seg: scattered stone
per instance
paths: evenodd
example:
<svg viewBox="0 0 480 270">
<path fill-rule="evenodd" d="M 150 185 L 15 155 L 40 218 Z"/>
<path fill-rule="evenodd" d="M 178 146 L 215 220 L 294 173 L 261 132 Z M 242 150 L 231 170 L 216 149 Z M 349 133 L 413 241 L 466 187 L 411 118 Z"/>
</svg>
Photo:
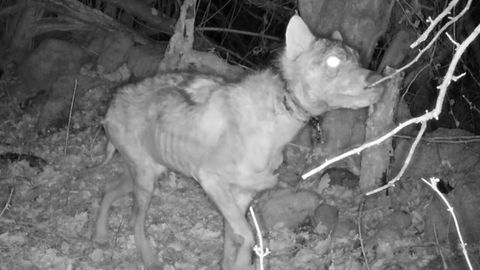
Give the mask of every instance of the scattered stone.
<svg viewBox="0 0 480 270">
<path fill-rule="evenodd" d="M 329 168 L 331 169 L 327 169 L 325 173 L 329 175 L 330 177 L 330 185 L 336 185 L 345 187 L 349 189 L 353 189 L 359 186 L 359 177 L 355 175 L 351 172 L 348 170 L 344 168 Z"/>
<path fill-rule="evenodd" d="M 293 229 L 303 223 L 307 217 L 311 217 L 320 202 L 320 198 L 316 193 L 305 190 L 295 191 L 285 188 L 281 188 L 268 191 L 262 194 L 258 200 L 258 206 L 259 212 L 267 229 L 273 228 L 276 224 L 281 223 L 287 228 Z"/>
<path fill-rule="evenodd" d="M 317 207 L 314 213 L 313 218 L 315 220 L 315 224 L 317 224 L 314 231 L 321 235 L 328 235 L 334 231 L 338 221 L 339 213 L 338 209 L 336 207 L 323 203 Z"/>
<path fill-rule="evenodd" d="M 398 243 L 401 239 L 401 233 L 395 229 L 386 227 L 385 227 L 380 230 L 368 240 L 366 244 L 366 248 L 372 252 L 375 252 L 377 256 L 382 258 L 393 259 L 395 250 L 398 246 Z"/>
<path fill-rule="evenodd" d="M 97 61 L 97 65 L 103 67 L 103 73 L 110 73 L 114 71 L 124 63 L 126 59 L 128 50 L 134 45 L 133 38 L 126 33 L 118 32 L 114 32 L 105 39 L 103 44 L 103 48 L 101 53 Z"/>
<path fill-rule="evenodd" d="M 401 231 L 406 229 L 407 228 L 412 224 L 412 220 L 409 214 L 403 211 L 395 210 L 395 211 L 385 217 L 384 216 L 383 223 L 384 221 L 384 226 L 389 227 L 393 227 Z"/>
<path fill-rule="evenodd" d="M 93 261 L 97 263 L 104 261 L 104 253 L 103 249 L 96 248 L 89 256 L 89 258 Z"/>
<path fill-rule="evenodd" d="M 145 45 L 146 46 L 137 46 L 131 47 L 128 52 L 127 59 L 127 65 L 128 67 L 136 78 L 143 78 L 155 75 L 157 71 L 159 63 L 163 58 L 167 45 L 161 47 L 157 46 L 154 47 Z"/>
</svg>

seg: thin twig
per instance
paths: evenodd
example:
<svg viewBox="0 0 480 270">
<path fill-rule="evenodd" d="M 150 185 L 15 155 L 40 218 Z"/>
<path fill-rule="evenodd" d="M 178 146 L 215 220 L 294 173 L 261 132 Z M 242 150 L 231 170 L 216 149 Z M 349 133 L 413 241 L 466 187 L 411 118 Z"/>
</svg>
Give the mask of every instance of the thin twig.
<svg viewBox="0 0 480 270">
<path fill-rule="evenodd" d="M 364 150 L 368 148 L 381 143 L 391 137 L 397 133 L 405 127 L 410 125 L 420 123 L 423 121 L 427 121 L 435 117 L 432 112 L 428 112 L 420 117 L 412 118 L 402 123 L 392 130 L 384 135 L 370 142 L 368 142 L 360 146 L 346 152 L 331 159 L 327 160 L 320 166 L 302 175 L 302 178 L 305 179 L 322 170 L 333 163 L 355 154 L 359 154 Z"/>
<path fill-rule="evenodd" d="M 478 142 L 480 141 L 480 136 L 476 135 L 471 135 L 473 136 L 452 136 L 438 137 L 422 138 L 421 141 L 428 143 L 432 143 L 451 144 L 466 144 Z M 416 136 L 415 137 L 406 135 L 397 135 L 399 134 L 393 136 L 396 138 L 409 139 L 414 139 Z"/>
<path fill-rule="evenodd" d="M 447 264 L 444 256 L 439 242 L 438 235 L 435 222 L 434 224 L 433 222 L 433 231 L 435 239 L 436 249 L 437 247 L 437 252 L 438 252 L 440 256 L 442 261 L 443 269 L 448 270 L 448 266 Z"/>
<path fill-rule="evenodd" d="M 228 62 L 234 63 L 240 66 L 241 64 L 238 62 L 241 61 L 242 61 L 251 66 L 252 67 L 256 66 L 255 65 L 252 61 L 249 60 L 237 53 L 231 50 L 221 46 L 217 45 L 213 45 L 216 50 L 222 51 L 226 54 L 225 57 Z M 229 57 L 230 55 L 235 57 L 239 60 L 239 61 L 234 61 Z M 252 70 L 252 68 L 244 66 L 242 66 L 242 68 L 250 70 Z"/>
<path fill-rule="evenodd" d="M 453 75 L 457 65 L 461 57 L 467 48 L 476 38 L 480 33 L 480 23 L 473 31 L 456 49 L 456 51 L 452 58 L 445 76 L 441 85 L 437 87 L 439 90 L 439 95 L 435 107 L 433 111 L 436 115 L 440 115 L 440 114 L 445 97 L 447 89 L 451 82 L 454 76 Z"/>
<path fill-rule="evenodd" d="M 384 77 L 371 85 L 372 87 L 385 81 L 390 79 L 397 74 L 404 71 L 418 61 L 423 54 L 430 49 L 431 46 L 436 42 L 438 38 L 451 24 L 455 23 L 458 19 L 464 15 L 464 14 L 469 8 L 472 0 L 468 0 L 464 8 L 457 16 L 453 17 L 436 33 L 432 39 L 423 49 L 419 51 L 415 58 L 405 65 L 397 70 L 393 73 L 389 75 Z M 414 44 L 419 40 L 417 39 L 418 40 L 413 43 Z M 411 46 L 413 49 L 412 45 Z"/>
<path fill-rule="evenodd" d="M 280 42 L 283 42 L 283 39 L 273 36 L 263 34 L 259 33 L 246 31 L 233 29 L 224 28 L 212 27 L 199 27 L 195 28 L 195 31 L 208 32 L 225 32 L 238 34 L 252 36 L 264 38 Z"/>
<path fill-rule="evenodd" d="M 14 190 L 14 189 L 12 186 L 10 190 L 9 196 L 5 204 L 5 205 L 0 213 L 0 217 L 4 214 L 6 210 L 8 210 L 10 207 L 11 200 L 13 196 Z"/>
<path fill-rule="evenodd" d="M 362 219 L 363 209 L 365 204 L 365 200 L 363 200 L 359 207 L 358 224 L 358 233 L 360 244 L 361 249 L 364 259 L 367 270 L 370 270 L 370 267 L 368 261 L 367 255 L 365 250 L 364 243 L 362 235 L 362 228 L 361 223 L 362 225 Z"/>
<path fill-rule="evenodd" d="M 259 258 L 259 260 L 260 270 L 264 270 L 263 263 L 264 257 L 266 257 L 269 253 L 270 255 L 270 250 L 267 248 L 264 249 L 263 244 L 261 231 L 256 218 L 253 208 L 250 205 L 249 209 L 254 225 L 256 230 L 258 241 L 259 244 L 254 247 L 253 249 L 256 254 Z"/>
<path fill-rule="evenodd" d="M 416 47 L 428 38 L 429 34 L 433 31 L 437 24 L 441 22 L 445 16 L 451 14 L 451 10 L 457 5 L 458 1 L 459 0 L 452 0 L 448 5 L 435 19 L 427 18 L 427 23 L 431 23 L 430 24 L 420 37 L 418 37 L 416 41 L 411 44 L 410 46 L 412 49 Z"/>
<path fill-rule="evenodd" d="M 414 76 L 409 82 L 407 88 L 406 86 L 405 91 L 402 95 L 400 99 L 403 100 L 405 99 L 405 97 L 409 92 L 409 90 L 411 86 L 422 72 L 426 69 L 429 65 L 426 64 L 422 66 L 422 67 Z"/>
<path fill-rule="evenodd" d="M 429 182 L 423 178 L 420 179 L 429 186 L 436 192 L 447 207 L 447 210 L 451 215 L 453 219 L 455 226 L 458 238 L 459 238 L 464 257 L 470 270 L 473 270 L 472 264 L 471 264 L 468 253 L 466 249 L 466 245 L 461 234 L 457 218 L 453 210 L 453 208 L 444 195 L 437 187 L 437 183 L 440 181 L 438 178 L 432 177 Z"/>
<path fill-rule="evenodd" d="M 66 156 L 67 155 L 68 141 L 70 128 L 72 115 L 73 109 L 76 93 L 77 85 L 78 83 L 77 78 L 75 81 L 72 98 L 71 100 L 71 104 L 70 108 L 68 121 L 67 128 L 66 136 L 65 141 L 64 155 Z"/>
<path fill-rule="evenodd" d="M 465 95 L 462 95 L 462 98 L 466 101 L 470 108 L 470 110 L 476 111 L 475 112 L 480 114 L 480 109 L 474 105 L 474 103 L 468 99 Z"/>
</svg>

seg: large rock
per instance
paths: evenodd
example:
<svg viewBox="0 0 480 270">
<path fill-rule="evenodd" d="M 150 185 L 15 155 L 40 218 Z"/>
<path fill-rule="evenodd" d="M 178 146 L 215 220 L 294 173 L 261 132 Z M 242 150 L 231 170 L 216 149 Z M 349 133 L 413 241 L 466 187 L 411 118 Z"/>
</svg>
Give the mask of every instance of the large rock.
<svg viewBox="0 0 480 270">
<path fill-rule="evenodd" d="M 258 208 L 261 216 L 267 229 L 270 230 L 275 226 L 279 226 L 281 222 L 285 228 L 294 229 L 305 221 L 308 217 L 312 217 L 320 203 L 320 198 L 316 193 L 306 190 L 294 191 L 290 189 L 275 189 L 263 193 L 258 200 Z"/>
<path fill-rule="evenodd" d="M 39 113 L 35 130 L 41 133 L 54 131 L 65 126 L 68 121 L 70 105 L 71 103 L 73 94 L 75 88 L 75 104 L 74 111 L 85 110 L 92 114 L 95 110 L 98 113 L 104 113 L 99 103 L 102 98 L 93 99 L 85 105 L 81 102 L 87 90 L 106 83 L 100 79 L 99 79 L 77 74 L 78 75 L 68 75 L 59 77 L 53 84 L 49 94 Z M 97 91 L 101 97 L 108 95 L 107 91 Z"/>
<path fill-rule="evenodd" d="M 347 109 L 338 109 L 325 113 L 322 117 L 321 132 L 322 130 L 322 139 L 323 143 L 315 146 L 313 157 L 314 164 L 321 164 L 325 159 L 330 158 L 364 142 L 365 138 L 365 123 L 367 116 L 367 109 L 361 109 L 355 110 Z M 356 175 L 359 175 L 360 155 L 355 155 L 337 162 L 328 167 L 337 167 L 346 168 Z"/>
<path fill-rule="evenodd" d="M 102 50 L 97 60 L 98 69 L 103 73 L 110 73 L 114 71 L 122 65 L 126 61 L 128 53 L 130 49 L 134 44 L 133 38 L 126 33 L 118 32 L 114 32 L 106 37 L 103 43 Z"/>
<path fill-rule="evenodd" d="M 476 142 L 472 143 L 454 143 L 454 137 L 465 136 L 473 136 L 473 134 L 467 131 L 459 129 L 450 129 L 440 128 L 435 131 L 424 136 L 425 140 L 432 140 L 432 142 L 423 140 L 418 146 L 404 176 L 417 178 L 422 177 L 428 178 L 437 175 L 444 175 L 449 172 L 473 171 L 478 170 L 477 165 L 480 160 L 480 143 Z M 393 175 L 399 171 L 403 164 L 413 141 L 414 140 L 401 140 L 398 144 L 395 150 L 394 159 L 392 166 L 392 171 Z"/>
<path fill-rule="evenodd" d="M 78 73 L 83 63 L 86 59 L 87 55 L 85 51 L 76 45 L 61 40 L 47 39 L 42 42 L 19 66 L 19 74 L 23 82 L 25 83 L 24 88 L 26 94 L 34 93 L 40 90 L 49 90 L 58 77 Z"/>
<path fill-rule="evenodd" d="M 163 58 L 163 56 L 167 47 L 167 43 L 163 46 L 159 46 L 153 47 L 148 45 L 140 46 L 135 46 L 131 48 L 128 52 L 127 59 L 127 64 L 133 75 L 137 78 L 143 78 L 153 76 L 157 71 L 160 62 Z"/>
</svg>

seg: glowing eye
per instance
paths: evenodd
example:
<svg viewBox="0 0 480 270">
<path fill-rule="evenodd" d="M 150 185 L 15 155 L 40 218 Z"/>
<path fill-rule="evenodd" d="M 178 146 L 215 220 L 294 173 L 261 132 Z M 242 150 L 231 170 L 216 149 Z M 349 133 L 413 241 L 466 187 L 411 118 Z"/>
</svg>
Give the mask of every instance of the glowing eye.
<svg viewBox="0 0 480 270">
<path fill-rule="evenodd" d="M 338 67 L 340 63 L 340 59 L 339 58 L 334 56 L 330 56 L 330 58 L 329 56 L 326 62 L 328 66 L 333 68 Z"/>
</svg>

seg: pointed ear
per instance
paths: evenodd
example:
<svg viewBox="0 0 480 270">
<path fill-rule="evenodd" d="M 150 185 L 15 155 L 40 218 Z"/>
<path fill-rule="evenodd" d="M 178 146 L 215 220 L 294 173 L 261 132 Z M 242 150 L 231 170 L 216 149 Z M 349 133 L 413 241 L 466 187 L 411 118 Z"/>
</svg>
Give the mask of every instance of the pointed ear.
<svg viewBox="0 0 480 270">
<path fill-rule="evenodd" d="M 342 42 L 343 40 L 343 38 L 340 32 L 336 30 L 332 33 L 331 39 L 334 40 Z"/>
<path fill-rule="evenodd" d="M 290 20 L 287 26 L 285 40 L 286 38 L 286 47 L 285 51 L 286 55 L 289 59 L 293 59 L 303 52 L 309 48 L 312 43 L 316 40 L 315 36 L 311 33 L 308 27 L 299 15 L 294 15 Z"/>
</svg>

